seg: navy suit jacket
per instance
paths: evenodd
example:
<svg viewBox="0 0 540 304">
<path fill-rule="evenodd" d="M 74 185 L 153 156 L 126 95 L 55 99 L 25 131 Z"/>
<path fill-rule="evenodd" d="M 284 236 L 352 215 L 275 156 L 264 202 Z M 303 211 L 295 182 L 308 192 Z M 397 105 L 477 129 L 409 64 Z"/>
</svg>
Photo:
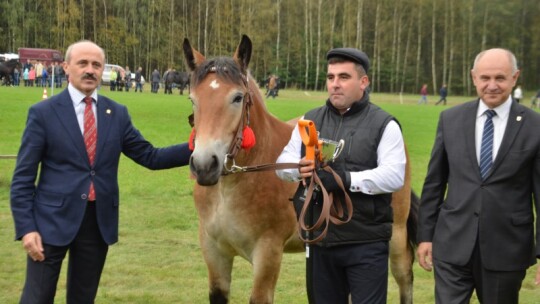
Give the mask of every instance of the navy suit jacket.
<svg viewBox="0 0 540 304">
<path fill-rule="evenodd" d="M 133 126 L 126 107 L 100 95 L 97 102 L 97 114 L 98 131 L 96 157 L 93 167 L 89 162 L 82 133 L 78 124 L 72 101 L 68 89 L 59 94 L 32 106 L 29 110 L 25 131 L 24 131 L 11 186 L 11 208 L 15 223 L 16 239 L 20 239 L 26 234 L 33 231 L 39 232 L 44 243 L 56 246 L 65 246 L 74 239 L 82 222 L 86 208 L 89 186 L 93 179 L 95 189 L 97 221 L 105 243 L 112 244 L 118 241 L 119 193 L 117 176 L 120 154 L 123 153 L 137 163 L 150 169 L 163 169 L 181 166 L 187 164 L 191 154 L 186 143 L 165 148 L 156 148 L 146 141 L 137 129 Z M 39 178 L 36 182 L 39 171 Z"/>
<path fill-rule="evenodd" d="M 483 182 L 481 177 L 475 147 L 475 126 L 479 99 L 441 112 L 435 141 L 421 197 L 418 237 L 418 242 L 433 242 L 433 258 L 453 264 L 462 266 L 469 262 L 476 244 L 479 244 L 483 266 L 493 271 L 517 271 L 525 269 L 536 262 L 536 257 L 540 257 L 540 221 L 536 221 L 536 240 L 535 242 L 534 207 L 540 215 L 540 139 L 538 133 L 540 129 L 540 115 L 532 110 L 512 101 L 505 132 L 491 171 Z"/>
</svg>

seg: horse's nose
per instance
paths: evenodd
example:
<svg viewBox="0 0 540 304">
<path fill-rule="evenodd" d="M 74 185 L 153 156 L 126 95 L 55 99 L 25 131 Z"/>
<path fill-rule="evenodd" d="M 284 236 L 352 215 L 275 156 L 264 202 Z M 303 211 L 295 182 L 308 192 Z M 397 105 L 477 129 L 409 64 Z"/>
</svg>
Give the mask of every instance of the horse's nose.
<svg viewBox="0 0 540 304">
<path fill-rule="evenodd" d="M 197 179 L 197 181 L 200 185 L 207 186 L 215 185 L 218 181 L 221 175 L 221 168 L 220 163 L 218 157 L 214 154 L 205 157 L 198 158 L 195 154 L 191 156 L 190 161 L 190 169 Z"/>
</svg>

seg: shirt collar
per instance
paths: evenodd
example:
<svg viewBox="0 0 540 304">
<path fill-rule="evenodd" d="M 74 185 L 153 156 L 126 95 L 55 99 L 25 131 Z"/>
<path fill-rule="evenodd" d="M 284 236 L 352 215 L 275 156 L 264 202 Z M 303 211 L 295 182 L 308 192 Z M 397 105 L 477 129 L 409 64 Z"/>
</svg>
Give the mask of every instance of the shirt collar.
<svg viewBox="0 0 540 304">
<path fill-rule="evenodd" d="M 501 119 L 506 119 L 509 115 L 510 110 L 512 102 L 512 99 L 510 95 L 507 100 L 504 103 L 493 109 L 497 114 L 497 116 Z M 477 113 L 477 118 L 478 118 L 483 115 L 485 111 L 489 109 L 489 107 L 485 104 L 483 100 L 480 99 L 480 100 Z"/>
<path fill-rule="evenodd" d="M 68 85 L 68 91 L 72 100 L 74 106 L 76 106 L 80 104 L 86 96 L 86 95 L 77 89 L 70 83 Z M 94 100 L 97 106 L 98 99 L 97 90 L 94 90 L 91 95 L 91 96 Z"/>
</svg>

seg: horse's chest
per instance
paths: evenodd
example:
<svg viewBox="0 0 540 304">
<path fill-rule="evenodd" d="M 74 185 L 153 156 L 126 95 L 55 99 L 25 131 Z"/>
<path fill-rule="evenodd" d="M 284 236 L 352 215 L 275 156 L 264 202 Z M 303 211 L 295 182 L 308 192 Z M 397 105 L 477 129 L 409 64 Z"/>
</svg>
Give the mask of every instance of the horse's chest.
<svg viewBox="0 0 540 304">
<path fill-rule="evenodd" d="M 214 210 L 205 225 L 208 233 L 213 239 L 231 242 L 239 241 L 243 243 L 245 238 L 249 238 L 250 232 L 247 213 L 242 199 L 234 195 L 227 196 L 221 196 L 219 201 L 215 202 Z"/>
</svg>

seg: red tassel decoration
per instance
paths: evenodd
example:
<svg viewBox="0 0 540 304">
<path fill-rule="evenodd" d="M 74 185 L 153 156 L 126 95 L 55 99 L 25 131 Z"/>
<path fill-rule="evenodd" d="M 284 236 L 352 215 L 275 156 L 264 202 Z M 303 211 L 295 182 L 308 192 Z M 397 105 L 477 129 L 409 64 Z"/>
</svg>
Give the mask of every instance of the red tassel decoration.
<svg viewBox="0 0 540 304">
<path fill-rule="evenodd" d="M 190 150 L 190 151 L 194 151 L 194 145 L 195 135 L 196 133 L 195 128 L 192 128 L 192 130 L 190 134 L 188 145 L 188 146 Z"/>
<path fill-rule="evenodd" d="M 255 135 L 252 129 L 248 126 L 246 126 L 243 130 L 243 140 L 241 146 L 241 148 L 249 151 L 249 150 L 255 146 L 256 142 Z"/>
</svg>

